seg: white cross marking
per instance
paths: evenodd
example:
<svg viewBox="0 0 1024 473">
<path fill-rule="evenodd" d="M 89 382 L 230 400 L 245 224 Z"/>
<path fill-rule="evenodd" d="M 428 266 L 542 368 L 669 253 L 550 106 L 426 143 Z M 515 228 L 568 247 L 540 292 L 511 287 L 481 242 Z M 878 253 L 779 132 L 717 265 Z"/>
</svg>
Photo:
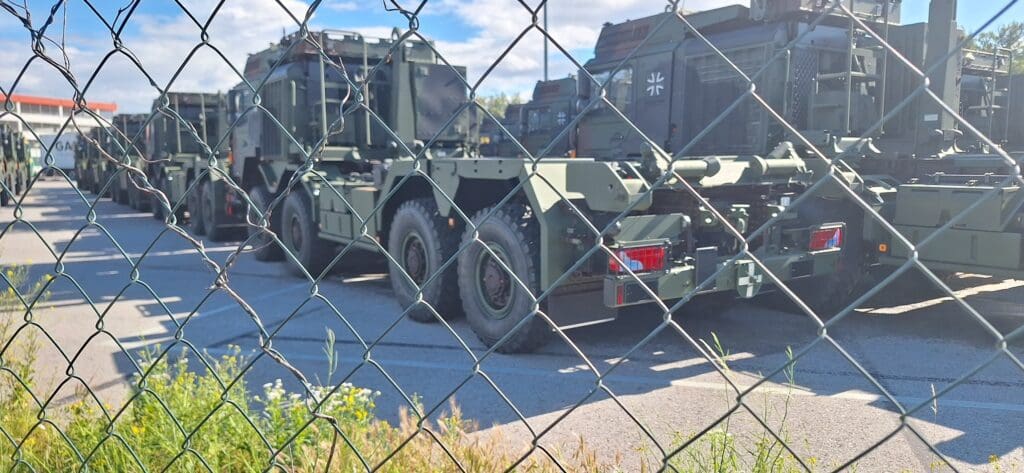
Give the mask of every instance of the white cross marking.
<svg viewBox="0 0 1024 473">
<path fill-rule="evenodd" d="M 647 80 L 648 85 L 646 89 L 650 97 L 660 96 L 661 92 L 665 87 L 663 83 L 665 79 L 661 72 L 652 72 Z"/>
</svg>

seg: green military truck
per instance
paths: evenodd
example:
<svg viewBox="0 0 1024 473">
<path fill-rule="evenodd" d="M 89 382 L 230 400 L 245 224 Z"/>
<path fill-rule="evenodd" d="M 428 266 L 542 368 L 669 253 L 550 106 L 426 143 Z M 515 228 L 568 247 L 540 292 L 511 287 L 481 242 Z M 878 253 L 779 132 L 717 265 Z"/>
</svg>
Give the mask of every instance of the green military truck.
<svg viewBox="0 0 1024 473">
<path fill-rule="evenodd" d="M 21 193 L 21 184 L 22 174 L 20 171 L 18 144 L 20 140 L 20 134 L 12 128 L 5 125 L 0 125 L 0 181 L 2 181 L 3 189 L 0 189 L 0 206 L 8 206 L 15 200 L 17 195 Z"/>
<path fill-rule="evenodd" d="M 113 167 L 102 152 L 111 149 L 109 144 L 111 139 L 110 132 L 105 126 L 97 126 L 88 130 L 79 140 L 75 155 L 75 170 L 78 188 L 97 195 L 103 192 L 105 196 L 109 191 L 108 186 L 111 173 L 107 170 Z"/>
<path fill-rule="evenodd" d="M 491 120 L 484 115 L 480 128 L 480 139 L 479 152 L 485 156 L 515 156 L 522 153 L 520 147 L 516 143 L 517 139 L 521 143 L 523 114 L 522 113 L 524 104 L 518 103 L 513 103 L 507 105 L 502 115 L 496 117 L 497 121 Z"/>
<path fill-rule="evenodd" d="M 572 133 L 563 133 L 576 111 L 578 97 L 577 80 L 573 75 L 565 78 L 538 82 L 535 86 L 531 101 L 523 105 L 522 110 L 523 123 L 521 128 L 520 143 L 533 155 L 544 152 L 546 156 L 565 156 L 570 152 Z"/>
<path fill-rule="evenodd" d="M 179 220 L 188 216 L 190 229 L 197 235 L 208 235 L 214 240 L 222 240 L 229 236 L 231 228 L 240 226 L 241 219 L 226 220 L 222 213 L 203 210 L 214 208 L 213 200 L 223 193 L 223 185 L 218 174 L 208 169 L 212 152 L 222 170 L 229 166 L 227 141 L 223 139 L 226 129 L 227 99 L 224 94 L 171 92 L 154 101 L 153 112 L 155 116 L 150 124 L 147 148 L 150 154 L 149 181 L 165 195 Z M 155 195 L 150 204 L 154 218 L 162 219 L 166 210 Z M 215 146 L 219 143 L 224 143 L 220 148 L 210 150 L 207 146 Z"/>
<path fill-rule="evenodd" d="M 832 5 L 798 2 L 755 2 L 752 8 L 730 6 L 687 15 L 687 20 L 749 77 L 766 68 L 756 79 L 757 93 L 793 127 L 829 157 L 840 159 L 860 174 L 851 187 L 912 242 L 920 242 L 984 196 L 984 202 L 920 250 L 922 261 L 936 271 L 982 273 L 1021 278 L 1024 197 L 1016 184 L 1001 185 L 1011 171 L 1003 158 L 969 134 L 925 95 L 898 111 L 897 107 L 922 83 L 874 38 L 851 27 L 850 20 L 838 12 L 817 20 Z M 574 142 L 578 155 L 607 159 L 643 155 L 648 138 L 668 152 L 763 154 L 785 140 L 792 140 L 801 156 L 814 164 L 823 161 L 757 102 L 747 99 L 734 106 L 723 120 L 717 118 L 750 89 L 747 83 L 712 49 L 676 20 L 654 30 L 668 12 L 603 28 L 594 55 L 585 67 L 600 82 L 607 82 L 606 97 L 637 126 L 636 130 L 604 105 L 580 118 Z M 986 52 L 964 50 L 930 77 L 932 92 L 998 143 L 1020 139 L 1022 125 L 1007 116 L 1021 113 L 1012 104 L 1021 104 L 1009 74 L 1013 58 L 1004 51 Z M 840 271 L 827 289 L 834 310 L 848 302 L 872 266 L 891 268 L 905 262 L 909 251 L 850 199 L 821 195 L 831 203 L 814 202 L 848 225 Z M 928 24 L 901 25 L 899 2 L 857 0 L 849 4 L 859 17 L 922 70 L 949 53 L 963 36 L 956 23 L 956 1 L 932 0 Z M 580 94 L 584 102 L 596 94 L 589 80 L 580 80 Z M 612 75 L 622 58 L 653 33 L 632 58 Z M 882 127 L 874 128 L 882 117 L 890 115 Z"/>
<path fill-rule="evenodd" d="M 123 165 L 137 168 L 144 171 L 148 168 L 146 157 L 146 122 L 148 118 L 148 114 L 118 114 L 111 119 L 113 127 L 109 130 L 114 134 L 107 141 L 107 153 Z M 122 166 L 108 166 L 108 179 L 111 179 L 111 196 L 114 201 L 140 211 L 149 210 L 149 196 L 143 192 L 132 182 L 133 174 L 124 170 Z M 139 179 L 137 174 L 133 179 Z"/>
<path fill-rule="evenodd" d="M 578 97 L 577 90 L 577 81 L 574 75 L 566 78 L 544 81 L 538 81 L 534 88 L 530 101 L 524 104 L 509 104 L 498 122 L 485 118 L 481 127 L 481 144 L 479 148 L 483 156 L 517 156 L 523 154 L 523 148 L 533 156 L 546 150 L 546 156 L 565 156 L 571 151 L 572 133 L 562 133 L 575 115 Z"/>
<path fill-rule="evenodd" d="M 820 107 L 827 110 L 811 119 L 817 128 L 807 134 L 826 152 L 856 168 L 867 184 L 865 196 L 888 222 L 913 244 L 922 243 L 940 228 L 950 227 L 917 249 L 919 259 L 932 270 L 941 273 L 968 272 L 1015 278 L 1024 278 L 1024 196 L 1017 181 L 1008 180 L 1014 171 L 1010 162 L 959 123 L 929 96 L 921 95 L 901 111 L 894 108 L 920 86 L 920 78 L 910 75 L 908 68 L 880 47 L 877 40 L 860 31 L 840 43 L 851 59 L 833 70 L 817 69 L 818 88 L 825 78 L 847 88 Z M 891 11 L 887 12 L 893 23 L 885 30 L 886 40 L 922 71 L 954 54 L 929 76 L 931 93 L 997 144 L 1012 150 L 1011 138 L 1023 128 L 1012 120 L 1013 104 L 1021 104 L 1012 87 L 1012 52 L 1005 50 L 990 51 L 956 50 L 965 33 L 958 25 L 956 0 L 934 0 L 930 3 L 928 23 L 901 25 Z M 892 267 L 905 263 L 911 251 L 872 218 L 865 217 L 862 246 L 867 260 Z M 893 114 L 882 129 L 873 131 L 857 125 L 859 115 L 875 120 L 886 114 Z M 871 138 L 867 142 L 851 138 L 868 132 Z M 1019 163 L 1023 155 L 1017 153 L 1011 159 Z M 966 216 L 953 221 L 962 211 L 969 209 Z M 832 116 L 832 125 L 828 121 L 820 115 Z M 884 1 L 879 12 L 885 13 Z"/>
<path fill-rule="evenodd" d="M 330 67 L 302 37 L 292 35 L 268 50 L 249 56 L 247 78 L 255 83 L 268 77 L 259 100 L 282 124 L 256 113 L 241 116 L 233 141 L 235 175 L 240 176 L 252 202 L 263 211 L 295 176 L 300 182 L 270 214 L 270 226 L 296 261 L 288 261 L 298 271 L 317 277 L 345 246 L 391 254 L 391 283 L 397 298 L 415 321 L 437 320 L 419 301 L 419 295 L 444 317 L 464 313 L 480 339 L 502 351 L 526 351 L 541 345 L 551 328 L 533 313 L 533 295 L 546 294 L 540 306 L 560 327 L 569 328 L 613 320 L 622 307 L 684 297 L 694 290 L 755 296 L 767 282 L 763 269 L 748 256 L 754 255 L 783 280 L 824 278 L 836 272 L 846 223 L 806 212 L 787 212 L 787 205 L 805 193 L 820 171 L 794 153 L 792 146 L 781 145 L 763 154 L 700 156 L 672 162 L 660 150 L 571 158 L 550 157 L 535 163 L 517 158 L 477 157 L 469 114 L 454 115 L 470 97 L 460 77 L 465 69 L 441 63 L 427 44 L 409 40 L 395 48 L 397 37 L 372 41 L 353 33 L 317 33 L 310 39 L 322 44 L 330 60 L 343 63 L 350 78 L 371 76 L 371 81 L 351 93 L 338 68 Z M 737 257 L 744 244 L 729 235 L 728 226 L 746 234 L 771 219 L 776 223 L 752 240 L 747 256 Z M 252 238 L 259 259 L 281 258 L 280 250 L 255 229 Z M 304 155 L 326 136 L 326 147 L 314 152 L 314 169 L 299 176 Z M 253 102 L 248 87 L 239 87 L 233 101 L 240 111 Z M 696 187 L 723 219 L 688 192 L 680 177 Z M 339 131 L 330 128 L 344 110 L 347 125 Z M 669 186 L 648 192 L 658 179 L 666 179 Z M 376 116 L 393 131 L 393 135 L 378 124 Z M 421 153 L 416 161 L 404 149 Z M 644 90 L 637 82 L 634 97 Z M 455 262 L 447 263 L 463 247 Z"/>
</svg>

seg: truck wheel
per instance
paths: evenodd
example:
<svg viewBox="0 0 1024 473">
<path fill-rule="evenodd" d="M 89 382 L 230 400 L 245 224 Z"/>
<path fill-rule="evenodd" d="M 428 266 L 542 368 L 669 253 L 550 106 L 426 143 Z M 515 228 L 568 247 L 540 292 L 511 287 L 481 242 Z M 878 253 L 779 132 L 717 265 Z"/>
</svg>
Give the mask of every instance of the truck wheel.
<svg viewBox="0 0 1024 473">
<path fill-rule="evenodd" d="M 160 200 L 157 196 L 157 192 L 155 192 L 149 196 L 151 213 L 154 219 L 163 220 L 164 216 L 163 207 Z M 163 178 L 159 176 L 152 180 L 152 185 L 154 189 L 163 192 Z"/>
<path fill-rule="evenodd" d="M 277 261 L 283 259 L 283 251 L 276 241 L 264 232 L 253 226 L 248 226 L 247 229 L 250 242 L 254 249 L 254 257 L 260 261 Z M 263 186 L 257 186 L 249 191 L 249 198 L 254 206 L 262 213 L 267 212 L 269 204 L 272 200 L 271 194 Z M 279 213 L 275 209 L 270 216 L 270 230 L 279 236 L 281 227 Z M 249 217 L 251 222 L 258 223 L 259 219 L 253 211 Z"/>
<path fill-rule="evenodd" d="M 148 205 L 149 202 L 148 195 L 136 188 L 132 185 L 128 190 L 129 200 L 129 206 L 138 211 L 144 211 L 149 210 Z"/>
<path fill-rule="evenodd" d="M 388 253 L 401 267 L 389 261 L 389 276 L 394 295 L 404 310 L 416 303 L 416 288 L 432 276 L 450 259 L 458 245 L 458 234 L 449 230 L 438 214 L 436 204 L 431 197 L 404 202 L 396 211 L 391 223 L 388 241 Z M 450 320 L 461 313 L 458 288 L 457 271 L 454 264 L 445 268 L 445 272 L 422 288 L 422 299 L 440 315 Z M 412 320 L 425 323 L 438 321 L 432 311 L 424 305 L 418 305 L 407 312 Z M 409 283 L 410 278 L 417 286 Z M 405 277 L 403 270 L 409 277 Z"/>
<path fill-rule="evenodd" d="M 204 187 L 202 184 L 192 189 L 187 198 L 187 204 L 189 215 L 189 226 L 193 234 L 197 236 L 201 236 L 206 235 L 206 230 L 204 217 L 202 214 L 202 207 L 201 203 L 204 197 L 203 193 Z"/>
<path fill-rule="evenodd" d="M 229 237 L 229 233 L 228 229 L 224 228 L 219 221 L 216 202 L 217 195 L 214 189 L 214 184 L 212 180 L 206 179 L 201 186 L 201 193 L 202 198 L 199 203 L 199 210 L 208 239 L 215 242 L 226 241 Z"/>
<path fill-rule="evenodd" d="M 484 217 L 490 212 L 490 208 L 481 211 L 472 219 L 478 229 L 479 239 L 492 251 L 487 251 L 480 242 L 474 242 L 460 254 L 458 265 L 458 285 L 468 322 L 480 339 L 490 348 L 512 330 L 525 318 L 531 316 L 532 298 L 496 260 L 495 256 L 511 269 L 534 295 L 539 294 L 539 230 L 526 205 L 510 204 L 498 210 L 484 222 Z M 532 351 L 542 345 L 552 333 L 544 319 L 534 315 L 499 347 L 496 351 L 507 353 Z M 468 227 L 463 237 L 463 246 L 473 241 L 473 230 Z"/>
<path fill-rule="evenodd" d="M 292 253 L 301 265 L 312 277 L 316 278 L 323 272 L 334 257 L 334 245 L 319 238 L 317 224 L 311 213 L 311 205 L 304 191 L 300 188 L 293 191 L 287 195 L 282 214 L 282 230 L 281 237 L 286 249 Z M 304 276 L 302 269 L 292 264 L 288 266 L 297 276 Z"/>
<path fill-rule="evenodd" d="M 130 188 L 122 188 L 119 186 L 117 193 L 117 201 L 119 204 L 128 206 L 130 203 L 130 196 L 129 194 Z"/>
<path fill-rule="evenodd" d="M 150 200 L 153 217 L 158 220 L 165 220 L 166 218 L 165 210 L 161 204 L 159 199 L 154 196 Z M 154 187 L 164 193 L 165 197 L 170 186 L 165 177 L 161 177 Z M 184 219 L 184 210 L 180 208 L 176 210 L 176 224 L 180 226 Z M 172 210 L 177 203 L 178 202 L 168 199 L 168 204 Z"/>
</svg>

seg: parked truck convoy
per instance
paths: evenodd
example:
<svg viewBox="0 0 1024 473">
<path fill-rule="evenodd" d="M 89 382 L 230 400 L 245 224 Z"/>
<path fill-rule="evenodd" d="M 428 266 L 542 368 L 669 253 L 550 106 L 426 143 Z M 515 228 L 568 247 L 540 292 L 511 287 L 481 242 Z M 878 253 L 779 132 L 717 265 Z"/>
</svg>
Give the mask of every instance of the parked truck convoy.
<svg viewBox="0 0 1024 473">
<path fill-rule="evenodd" d="M 584 66 L 601 82 L 608 80 L 607 98 L 638 127 L 626 126 L 615 113 L 589 113 L 582 117 L 573 142 L 576 153 L 607 157 L 643 154 L 648 138 L 670 153 L 686 146 L 699 135 L 691 150 L 698 153 L 764 153 L 783 140 L 794 142 L 802 157 L 814 161 L 819 151 L 860 173 L 855 191 L 912 243 L 919 243 L 971 205 L 983 199 L 970 214 L 917 250 L 922 261 L 935 271 L 980 273 L 1019 278 L 1024 268 L 1022 241 L 1024 196 L 1016 183 L 1006 183 L 1012 165 L 924 94 L 905 105 L 901 104 L 923 81 L 873 36 L 852 26 L 849 19 L 839 14 L 810 26 L 831 5 L 811 2 L 755 2 L 753 8 L 733 6 L 688 15 L 686 20 L 750 77 L 767 67 L 755 80 L 757 93 L 802 136 L 811 140 L 809 147 L 755 101 L 747 99 L 718 124 L 704 132 L 726 108 L 749 88 L 746 82 L 701 39 L 673 20 L 655 32 L 667 13 L 604 27 L 592 60 Z M 932 92 L 976 128 L 1019 159 L 1024 146 L 1024 76 L 1010 76 L 1014 59 L 1009 50 L 981 51 L 958 48 L 965 34 L 956 23 L 956 0 L 936 0 L 930 3 L 928 23 L 900 25 L 900 2 L 856 1 L 848 5 L 881 37 L 923 71 L 953 52 L 951 59 L 930 76 Z M 856 291 L 854 282 L 873 264 L 892 268 L 905 262 L 910 251 L 873 218 L 848 201 L 838 215 L 851 226 L 845 245 L 853 258 L 844 267 L 847 297 L 835 293 L 833 310 L 845 304 Z M 644 40 L 634 56 L 611 78 L 607 75 Z M 590 99 L 590 80 L 579 81 L 581 100 Z"/>
<path fill-rule="evenodd" d="M 843 189 L 848 187 L 914 241 L 919 241 L 984 194 L 988 200 L 921 251 L 930 268 L 1018 276 L 1021 269 L 1022 195 L 1016 186 L 997 187 L 1002 158 L 981 141 L 969 139 L 951 116 L 921 97 L 899 111 L 895 108 L 921 84 L 895 56 L 837 12 L 821 19 L 821 3 L 756 1 L 752 7 L 731 6 L 685 16 L 699 35 L 674 19 L 655 29 L 670 12 L 603 27 L 592 58 L 576 77 L 538 83 L 530 103 L 509 107 L 501 122 L 522 146 L 493 125 L 483 125 L 484 139 L 477 137 L 476 116 L 463 108 L 470 99 L 461 68 L 440 61 L 429 44 L 398 37 L 372 40 L 355 33 L 326 31 L 304 38 L 294 34 L 247 59 L 244 82 L 228 92 L 216 133 L 199 134 L 210 145 L 224 144 L 224 123 L 233 123 L 226 148 L 192 150 L 184 160 L 181 143 L 221 111 L 198 114 L 187 133 L 150 133 L 150 154 L 165 163 L 150 174 L 182 214 L 203 215 L 207 208 L 181 196 L 202 198 L 212 215 L 233 225 L 265 216 L 282 245 L 256 225 L 246 225 L 257 259 L 283 259 L 296 273 L 318 277 L 347 248 L 388 253 L 392 288 L 412 319 L 427 322 L 463 312 L 479 338 L 503 351 L 527 351 L 540 345 L 551 330 L 535 308 L 565 329 L 614 319 L 622 307 L 689 296 L 693 291 L 753 297 L 784 281 L 826 317 L 850 300 L 859 279 L 872 266 L 901 264 L 907 253 Z M 1002 144 L 1024 134 L 1013 119 L 1010 56 L 1001 52 L 962 51 L 931 77 L 932 92 Z M 962 34 L 955 23 L 955 0 L 932 0 L 929 24 L 900 25 L 899 1 L 855 0 L 851 5 L 857 16 L 922 69 L 955 48 Z M 706 42 L 711 42 L 756 83 L 758 95 L 793 127 L 785 126 L 746 94 L 751 88 Z M 212 192 L 193 180 L 198 176 L 230 176 L 248 195 L 240 197 L 229 185 Z M 168 117 L 161 131 L 182 125 L 167 106 L 154 106 L 155 115 Z M 819 185 L 834 158 L 850 166 Z M 213 173 L 184 163 L 208 163 L 211 155 L 225 166 Z M 254 112 L 254 85 L 263 82 L 258 102 L 268 113 Z M 616 111 L 603 102 L 576 114 L 602 94 Z M 544 154 L 536 163 L 523 158 L 524 152 Z"/>
<path fill-rule="evenodd" d="M 165 208 L 159 196 L 153 195 L 150 204 L 154 218 L 163 219 L 167 210 L 172 209 L 180 222 L 187 216 L 190 229 L 197 235 L 205 235 L 215 242 L 227 239 L 244 224 L 243 212 L 233 213 L 234 205 L 228 205 L 223 179 L 229 171 L 231 156 L 224 134 L 228 127 L 227 115 L 228 111 L 227 96 L 221 93 L 190 93 L 172 92 L 154 101 L 152 112 L 154 118 L 150 126 L 148 146 L 152 151 L 149 166 L 149 179 L 163 194 L 171 207 Z"/>
<path fill-rule="evenodd" d="M 148 114 L 120 114 L 114 116 L 111 120 L 114 126 L 109 129 L 110 135 L 106 141 L 108 148 L 107 153 L 114 159 L 125 165 L 137 168 L 146 168 L 146 122 L 148 118 Z M 149 198 L 133 180 L 139 177 L 127 171 L 124 167 L 112 166 L 108 163 L 105 181 L 110 180 L 112 200 L 137 210 L 147 210 Z"/>
</svg>

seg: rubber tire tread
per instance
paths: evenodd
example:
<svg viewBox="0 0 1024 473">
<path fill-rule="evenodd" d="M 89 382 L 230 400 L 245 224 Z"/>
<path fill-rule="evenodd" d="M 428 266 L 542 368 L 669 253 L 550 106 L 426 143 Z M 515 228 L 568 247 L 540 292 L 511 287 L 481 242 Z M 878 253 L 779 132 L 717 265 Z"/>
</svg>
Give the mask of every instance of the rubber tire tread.
<svg viewBox="0 0 1024 473">
<path fill-rule="evenodd" d="M 255 258 L 259 261 L 279 261 L 285 258 L 282 248 L 274 241 L 270 239 L 264 242 L 257 238 L 249 241 L 255 248 L 253 252 Z M 263 186 L 255 186 L 249 192 L 249 198 L 254 206 L 258 207 L 260 211 L 265 213 L 269 204 L 272 200 L 270 193 Z M 270 230 L 279 235 L 281 224 L 280 212 L 276 210 L 270 214 Z M 250 225 L 247 229 L 247 235 L 250 239 L 257 230 Z M 258 221 L 255 214 L 250 216 L 252 222 Z"/>
<path fill-rule="evenodd" d="M 283 207 L 280 236 L 283 243 L 314 279 L 320 275 L 335 256 L 335 244 L 322 240 L 318 235 L 318 226 L 310 211 L 310 201 L 304 189 L 297 188 L 287 195 Z M 302 251 L 295 251 L 291 243 L 291 219 L 292 215 L 297 215 L 304 233 Z M 287 258 L 289 270 L 297 276 L 306 276 L 303 272 Z"/>
<path fill-rule="evenodd" d="M 529 209 L 528 205 L 509 202 L 494 212 L 494 207 L 486 208 L 478 212 L 472 219 L 484 242 L 489 232 L 504 233 L 502 237 L 507 241 L 518 243 L 519 249 L 504 248 L 506 255 L 510 260 L 507 266 L 517 271 L 517 275 L 535 295 L 539 293 L 539 228 L 535 219 L 526 215 Z M 495 345 L 507 332 L 529 314 L 527 304 L 533 304 L 526 297 L 517 294 L 511 303 L 520 307 L 513 307 L 512 311 L 524 311 L 522 315 L 512 315 L 508 318 L 496 321 L 487 317 L 479 306 L 483 302 L 477 300 L 475 267 L 478 254 L 484 250 L 478 242 L 467 248 L 459 257 L 458 283 L 467 320 L 479 339 L 490 348 Z M 551 328 L 543 318 L 535 316 L 495 350 L 502 353 L 522 353 L 534 351 L 547 342 L 552 333 Z M 464 245 L 473 240 L 473 231 L 468 226 L 462 238 Z M 484 217 L 493 211 L 493 215 L 484 222 Z M 517 283 L 514 289 L 518 292 L 521 288 Z M 511 326 L 507 328 L 498 327 L 499 324 Z"/>
<path fill-rule="evenodd" d="M 150 211 L 154 219 L 159 220 L 164 220 L 164 209 L 155 193 L 149 196 L 150 200 Z M 153 187 L 159 191 L 163 192 L 165 188 L 163 184 L 163 178 L 158 178 L 155 182 Z"/>
<path fill-rule="evenodd" d="M 204 197 L 203 192 L 204 188 L 201 184 L 193 188 L 187 199 L 187 204 L 189 215 L 189 227 L 192 233 L 197 236 L 202 236 L 207 234 L 207 230 L 205 226 L 205 222 L 202 214 L 201 201 Z"/>
<path fill-rule="evenodd" d="M 216 202 L 211 207 L 212 212 L 208 216 L 206 210 L 201 210 L 200 214 L 203 220 L 207 236 L 210 241 L 217 242 L 221 242 L 230 239 L 231 235 L 230 229 L 222 226 L 218 220 L 218 214 L 215 210 Z M 202 200 L 200 206 L 209 199 L 213 192 L 213 180 L 207 179 L 200 185 Z"/>
<path fill-rule="evenodd" d="M 401 248 L 405 236 L 398 231 L 407 224 L 415 227 L 423 238 L 428 254 L 428 271 L 431 275 L 452 256 L 458 248 L 460 236 L 458 232 L 449 230 L 445 221 L 439 216 L 436 204 L 433 198 L 422 198 L 405 202 L 400 205 L 393 216 L 390 228 L 387 248 L 390 255 L 397 261 L 402 261 Z M 447 320 L 452 319 L 463 314 L 458 287 L 458 276 L 455 263 L 447 267 L 445 272 L 431 284 L 423 290 L 423 299 Z M 396 298 L 404 310 L 415 302 L 415 289 L 409 286 L 404 275 L 396 269 L 395 264 L 388 260 L 390 282 Z M 409 318 L 418 322 L 427 323 L 438 322 L 434 313 L 425 307 L 417 306 L 408 312 Z"/>
</svg>

